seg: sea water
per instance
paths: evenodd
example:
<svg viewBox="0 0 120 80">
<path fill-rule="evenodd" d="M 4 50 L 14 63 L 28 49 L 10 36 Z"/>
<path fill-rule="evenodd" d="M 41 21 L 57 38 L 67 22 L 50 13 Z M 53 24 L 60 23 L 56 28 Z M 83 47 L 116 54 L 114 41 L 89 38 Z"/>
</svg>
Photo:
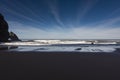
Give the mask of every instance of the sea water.
<svg viewBox="0 0 120 80">
<path fill-rule="evenodd" d="M 85 40 L 63 40 L 57 39 L 59 40 L 25 40 L 13 42 L 0 43 L 0 47 L 6 46 L 8 47 L 8 51 L 29 51 L 44 52 L 57 52 L 55 51 L 60 52 L 113 52 L 118 48 L 120 48 L 120 40 L 111 40 L 113 39 L 109 40 L 94 40 L 96 39 L 92 40 L 91 39 Z M 14 48 L 11 48 L 12 47 Z"/>
</svg>

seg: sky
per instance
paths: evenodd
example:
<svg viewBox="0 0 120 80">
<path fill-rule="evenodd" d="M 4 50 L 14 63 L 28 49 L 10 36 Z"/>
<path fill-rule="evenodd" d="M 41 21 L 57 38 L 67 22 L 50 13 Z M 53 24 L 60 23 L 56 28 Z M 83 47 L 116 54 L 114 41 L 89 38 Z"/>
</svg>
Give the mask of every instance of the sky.
<svg viewBox="0 0 120 80">
<path fill-rule="evenodd" d="M 20 39 L 120 39 L 120 0 L 0 0 L 0 14 L 1 12 L 4 16 L 9 25 L 9 31 L 12 31 L 16 33 Z"/>
</svg>

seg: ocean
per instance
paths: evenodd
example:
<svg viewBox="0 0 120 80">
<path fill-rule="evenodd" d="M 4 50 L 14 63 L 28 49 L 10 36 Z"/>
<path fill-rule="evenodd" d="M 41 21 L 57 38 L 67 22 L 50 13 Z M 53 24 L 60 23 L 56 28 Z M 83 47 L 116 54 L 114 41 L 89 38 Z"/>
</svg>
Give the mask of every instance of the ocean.
<svg viewBox="0 0 120 80">
<path fill-rule="evenodd" d="M 43 52 L 107 52 L 105 53 L 109 52 L 113 52 L 117 50 L 116 49 L 120 48 L 120 40 L 118 39 L 98 39 L 100 40 L 96 39 L 90 39 L 84 40 L 72 39 L 64 40 L 66 39 L 50 40 L 44 40 L 46 39 L 42 40 L 44 39 L 40 40 L 38 39 L 32 40 L 28 40 L 27 39 L 20 41 L 10 42 L 0 43 L 0 50 L 2 50 L 2 49 L 6 51 L 20 51 L 20 52 L 24 51 L 28 51 Z"/>
</svg>

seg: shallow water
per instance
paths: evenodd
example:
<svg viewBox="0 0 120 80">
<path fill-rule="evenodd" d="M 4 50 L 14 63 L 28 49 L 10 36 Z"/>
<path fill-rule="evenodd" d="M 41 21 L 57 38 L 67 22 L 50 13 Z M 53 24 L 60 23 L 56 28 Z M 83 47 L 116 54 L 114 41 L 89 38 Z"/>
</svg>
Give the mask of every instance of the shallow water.
<svg viewBox="0 0 120 80">
<path fill-rule="evenodd" d="M 44 52 L 57 52 L 55 51 L 60 52 L 112 52 L 116 51 L 117 48 L 120 48 L 119 40 L 24 40 L 26 41 L 13 42 L 1 43 L 0 46 L 1 50 L 3 48 L 5 50 L 4 48 L 6 48 L 7 51 L 29 51 Z"/>
</svg>

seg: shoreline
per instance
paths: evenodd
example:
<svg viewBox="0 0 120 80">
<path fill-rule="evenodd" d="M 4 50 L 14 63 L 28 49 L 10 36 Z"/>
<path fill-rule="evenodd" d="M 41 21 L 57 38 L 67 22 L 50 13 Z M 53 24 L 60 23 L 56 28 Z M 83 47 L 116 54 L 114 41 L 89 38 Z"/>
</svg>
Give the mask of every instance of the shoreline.
<svg viewBox="0 0 120 80">
<path fill-rule="evenodd" d="M 64 53 L 62 54 L 67 53 L 71 53 L 84 54 L 114 54 L 112 53 L 117 54 L 119 55 L 120 51 L 120 48 L 115 48 L 116 50 L 112 52 L 86 52 L 72 51 L 13 51 L 15 50 L 11 51 L 10 50 L 9 48 L 7 51 L 5 47 L 5 51 L 3 47 L 3 50 L 0 50 L 0 54 L 5 53 L 7 54 L 12 53 L 13 55 L 13 53 L 17 54 L 18 53 L 61 53 L 59 54 Z M 13 45 L 13 49 L 18 47 L 15 46 L 15 48 Z M 79 49 L 78 47 L 77 49 Z M 12 49 L 12 48 L 11 47 L 11 49 Z"/>
</svg>

